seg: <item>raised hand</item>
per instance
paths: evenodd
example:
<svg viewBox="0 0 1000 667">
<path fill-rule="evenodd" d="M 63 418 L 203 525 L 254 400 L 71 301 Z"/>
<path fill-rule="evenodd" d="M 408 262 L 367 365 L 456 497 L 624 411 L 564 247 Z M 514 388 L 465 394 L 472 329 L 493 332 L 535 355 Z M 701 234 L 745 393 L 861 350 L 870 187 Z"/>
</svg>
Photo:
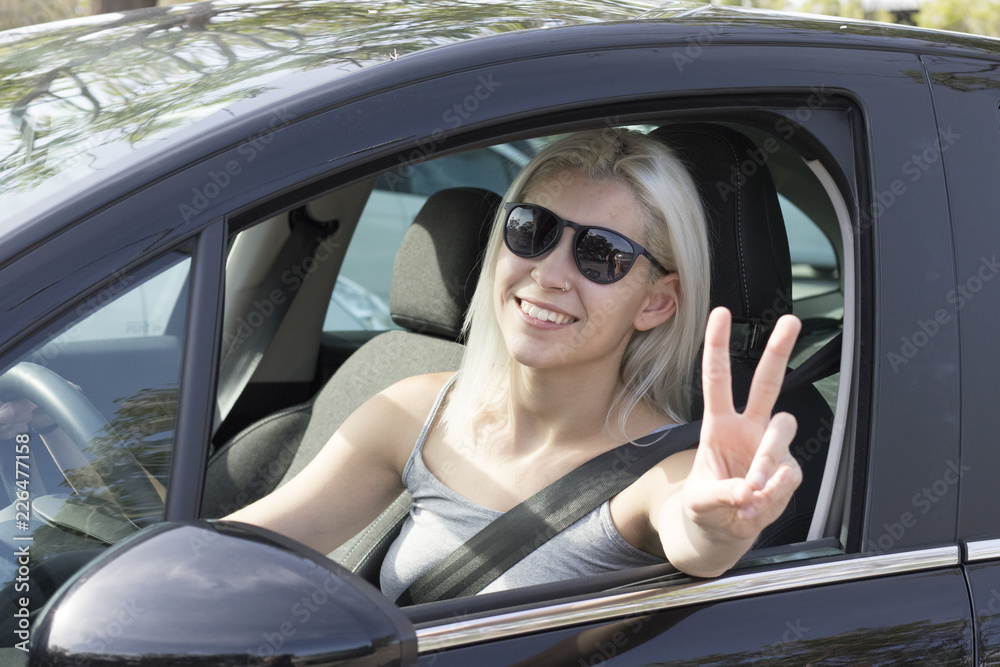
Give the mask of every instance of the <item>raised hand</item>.
<svg viewBox="0 0 1000 667">
<path fill-rule="evenodd" d="M 754 375 L 746 409 L 739 414 L 733 405 L 729 350 L 730 312 L 719 307 L 711 313 L 708 323 L 703 359 L 704 417 L 699 444 L 691 471 L 682 490 L 682 507 L 688 522 L 701 530 L 710 541 L 752 542 L 763 529 L 781 514 L 802 478 L 801 470 L 788 449 L 797 427 L 794 417 L 787 413 L 771 414 L 779 394 L 788 361 L 801 326 L 797 317 L 786 315 L 778 320 Z"/>
</svg>

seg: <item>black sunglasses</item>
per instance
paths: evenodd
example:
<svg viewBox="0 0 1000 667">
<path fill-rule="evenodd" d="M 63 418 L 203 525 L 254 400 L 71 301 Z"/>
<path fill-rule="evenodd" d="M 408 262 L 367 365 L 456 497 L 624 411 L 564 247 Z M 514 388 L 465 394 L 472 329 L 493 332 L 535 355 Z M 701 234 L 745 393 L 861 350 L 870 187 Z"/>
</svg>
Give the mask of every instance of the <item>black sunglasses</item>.
<svg viewBox="0 0 1000 667">
<path fill-rule="evenodd" d="M 513 254 L 525 258 L 537 257 L 547 252 L 558 243 L 564 227 L 568 226 L 574 229 L 574 255 L 577 266 L 583 275 L 592 281 L 603 284 L 613 283 L 623 278 L 631 268 L 639 255 L 645 255 L 653 265 L 665 273 L 670 273 L 655 260 L 648 251 L 636 242 L 617 232 L 603 227 L 582 225 L 562 218 L 544 207 L 534 204 L 507 202 L 504 207 L 507 214 L 504 229 L 504 240 L 507 247 Z"/>
</svg>

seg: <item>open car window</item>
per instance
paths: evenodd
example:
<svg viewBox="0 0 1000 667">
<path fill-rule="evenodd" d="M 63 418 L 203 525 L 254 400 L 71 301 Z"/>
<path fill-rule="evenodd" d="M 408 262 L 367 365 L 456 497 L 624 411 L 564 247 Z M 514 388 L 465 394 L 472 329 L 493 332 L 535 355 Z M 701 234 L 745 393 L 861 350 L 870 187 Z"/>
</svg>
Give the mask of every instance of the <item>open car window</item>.
<svg viewBox="0 0 1000 667">
<path fill-rule="evenodd" d="M 405 233 L 430 196 L 453 187 L 478 187 L 502 195 L 520 167 L 557 135 L 540 135 L 416 162 L 396 161 L 396 167 L 308 201 L 302 209 L 318 220 L 336 219 L 337 231 L 330 236 L 331 257 L 318 263 L 312 279 L 317 293 L 303 298 L 318 304 L 325 288 L 331 296 L 321 327 L 320 360 L 331 364 L 320 368 L 320 385 L 356 364 L 366 365 L 368 378 L 382 371 L 359 352 L 370 341 L 379 341 L 378 330 L 406 328 L 392 322 L 389 310 L 393 263 Z M 845 311 L 854 308 L 845 275 L 853 271 L 843 210 L 841 195 L 823 176 L 838 165 L 805 160 L 793 143 L 761 129 L 762 123 L 742 124 L 728 121 L 722 124 L 770 151 L 759 150 L 772 173 L 791 260 L 791 283 L 786 294 L 775 294 L 776 299 L 787 299 L 805 325 L 790 366 L 796 367 L 836 337 L 843 329 Z M 785 561 L 800 561 L 843 552 L 846 515 L 843 504 L 850 459 L 842 457 L 845 429 L 833 427 L 846 409 L 846 395 L 837 371 L 810 382 L 808 400 L 787 407 L 798 414 L 801 426 L 793 451 L 807 472 L 808 502 L 825 506 L 809 533 L 809 513 L 795 532 L 762 545 L 738 569 Z M 254 245 L 267 257 L 273 257 L 288 234 L 288 220 L 300 215 L 295 209 L 240 232 L 230 254 L 227 288 L 227 329 L 238 321 L 243 307 L 230 304 L 231 295 L 239 301 L 240 277 L 254 273 L 241 259 L 255 256 Z M 266 489 L 289 480 L 304 464 L 303 454 L 283 449 L 266 471 L 247 475 L 240 484 L 256 488 L 225 507 L 228 512 L 266 493 Z M 668 567 L 644 572 L 622 572 L 580 583 L 553 584 L 540 594 L 550 596 L 562 586 L 568 591 L 621 586 L 642 581 L 688 580 Z M 672 125 L 654 120 L 635 127 L 646 132 Z M 242 300 L 251 309 L 253 287 L 246 287 Z M 338 404 L 335 419 L 350 413 Z M 847 346 L 840 355 L 848 359 L 854 352 Z M 513 590 L 500 598 L 521 599 Z M 377 569 L 366 574 L 377 585 Z M 240 429 L 234 425 L 223 431 L 231 435 Z M 277 347 L 286 332 L 276 333 Z M 260 280 L 263 267 L 249 284 Z M 311 409 L 322 410 L 321 399 Z M 221 516 L 221 509 L 205 516 Z M 808 543 L 789 547 L 791 541 Z M 261 381 L 262 369 L 253 382 Z M 331 554 L 337 560 L 344 552 Z"/>
</svg>

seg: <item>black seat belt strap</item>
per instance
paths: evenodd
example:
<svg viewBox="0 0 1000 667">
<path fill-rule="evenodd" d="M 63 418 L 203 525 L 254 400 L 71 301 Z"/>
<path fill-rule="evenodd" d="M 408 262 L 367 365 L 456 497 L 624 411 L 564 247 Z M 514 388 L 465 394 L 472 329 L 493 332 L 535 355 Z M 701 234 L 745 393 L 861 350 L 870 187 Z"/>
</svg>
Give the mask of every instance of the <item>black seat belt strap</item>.
<svg viewBox="0 0 1000 667">
<path fill-rule="evenodd" d="M 701 425 L 700 421 L 678 426 L 617 447 L 583 464 L 502 515 L 425 573 L 406 590 L 396 602 L 401 605 L 412 604 L 475 594 L 541 545 L 627 487 L 660 461 L 697 443 Z"/>
<path fill-rule="evenodd" d="M 782 393 L 790 392 L 808 384 L 811 384 L 832 374 L 839 371 L 842 342 L 842 333 L 839 332 L 818 350 L 785 376 L 781 389 Z"/>
</svg>

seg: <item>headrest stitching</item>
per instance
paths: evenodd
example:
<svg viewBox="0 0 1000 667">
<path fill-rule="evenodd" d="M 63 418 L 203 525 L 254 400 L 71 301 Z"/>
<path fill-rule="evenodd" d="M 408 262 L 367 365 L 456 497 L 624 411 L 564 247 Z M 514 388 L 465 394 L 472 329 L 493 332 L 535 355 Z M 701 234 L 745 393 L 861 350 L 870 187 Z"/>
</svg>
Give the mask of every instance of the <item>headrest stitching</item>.
<svg viewBox="0 0 1000 667">
<path fill-rule="evenodd" d="M 739 262 L 739 267 L 742 278 L 742 290 L 744 298 L 744 312 L 749 315 L 751 311 L 749 302 L 748 281 L 746 274 L 746 260 L 743 245 L 741 203 L 742 195 L 741 191 L 742 185 L 741 179 L 737 177 L 736 182 L 737 193 L 736 204 L 736 238 L 738 246 Z M 720 134 L 714 133 L 710 130 L 702 130 L 707 134 L 720 140 L 732 153 L 737 170 L 739 170 L 739 155 L 733 147 L 728 138 Z"/>
</svg>

